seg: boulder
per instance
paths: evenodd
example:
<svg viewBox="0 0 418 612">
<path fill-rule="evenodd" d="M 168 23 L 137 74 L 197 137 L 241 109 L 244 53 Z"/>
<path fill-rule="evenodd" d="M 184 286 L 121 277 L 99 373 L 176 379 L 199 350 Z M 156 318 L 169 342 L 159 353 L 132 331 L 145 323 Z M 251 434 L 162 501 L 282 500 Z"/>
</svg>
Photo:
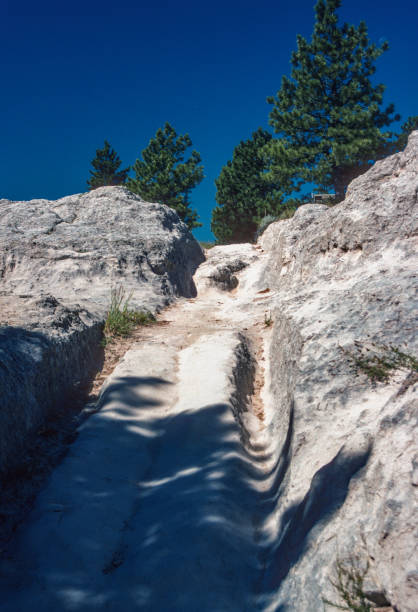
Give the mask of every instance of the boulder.
<svg viewBox="0 0 418 612">
<path fill-rule="evenodd" d="M 199 267 L 194 279 L 198 288 L 199 293 L 211 287 L 225 291 L 231 291 L 237 288 L 239 282 L 236 274 L 238 273 L 256 261 L 257 257 L 252 245 L 246 243 L 218 246 L 212 247 L 208 252 L 208 256 L 204 264 Z"/>
<path fill-rule="evenodd" d="M 258 243 L 270 256 L 259 285 L 277 292 L 272 313 L 274 327 L 270 353 L 270 391 L 276 405 L 268 425 L 271 437 L 277 440 L 278 475 L 275 507 L 271 519 L 275 532 L 262 588 L 275 602 L 274 610 L 298 612 L 323 609 L 323 598 L 342 604 L 333 585 L 340 562 L 353 574 L 360 573 L 372 585 L 369 592 L 398 611 L 411 612 L 418 609 L 417 533 L 416 520 L 418 446 L 416 436 L 418 399 L 417 376 L 407 367 L 399 367 L 387 381 L 373 381 L 354 363 L 355 355 L 387 354 L 391 345 L 407 355 L 417 357 L 416 316 L 417 310 L 418 132 L 412 133 L 405 151 L 380 161 L 350 184 L 345 201 L 333 207 L 311 204 L 300 207 L 293 218 L 270 224 Z"/>
<path fill-rule="evenodd" d="M 175 295 L 194 296 L 195 292 L 192 276 L 196 267 L 204 258 L 201 248 L 174 211 L 164 205 L 144 202 L 141 198 L 122 187 L 102 187 L 87 193 L 68 196 L 56 201 L 34 200 L 27 202 L 11 202 L 0 199 L 0 213 L 2 222 L 0 230 L 0 261 L 1 291 L 15 295 L 40 295 L 52 293 L 55 297 L 72 302 L 88 301 L 89 305 L 97 305 L 102 312 L 109 304 L 110 288 L 122 285 L 128 294 L 132 293 L 131 303 L 135 306 L 154 310 L 168 304 Z"/>
<path fill-rule="evenodd" d="M 46 417 L 69 401 L 73 392 L 100 366 L 100 339 L 112 289 L 122 288 L 131 307 L 156 312 L 178 296 L 193 297 L 196 292 L 192 277 L 196 268 L 204 258 L 202 250 L 175 211 L 163 205 L 145 202 L 138 196 L 121 187 L 102 187 L 88 193 L 69 196 L 56 201 L 34 200 L 27 202 L 0 201 L 0 472 L 4 472 L 18 459 L 26 436 L 40 425 Z"/>
</svg>

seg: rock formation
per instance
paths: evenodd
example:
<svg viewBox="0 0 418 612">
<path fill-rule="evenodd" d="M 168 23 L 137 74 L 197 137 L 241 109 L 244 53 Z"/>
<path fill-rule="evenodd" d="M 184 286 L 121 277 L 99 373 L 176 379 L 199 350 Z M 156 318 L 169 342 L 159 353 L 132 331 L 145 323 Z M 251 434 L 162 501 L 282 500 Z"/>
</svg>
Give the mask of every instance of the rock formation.
<svg viewBox="0 0 418 612">
<path fill-rule="evenodd" d="M 333 208 L 309 204 L 300 208 L 292 219 L 272 224 L 259 241 L 270 257 L 260 286 L 268 286 L 277 293 L 271 307 L 274 327 L 270 353 L 271 393 L 275 408 L 269 425 L 271 438 L 278 440 L 278 465 L 287 464 L 279 486 L 274 513 L 275 537 L 263 586 L 266 593 L 270 590 L 278 610 L 289 611 L 322 610 L 322 596 L 334 602 L 338 597 L 329 580 L 336 580 L 337 563 L 345 563 L 354 571 L 366 571 L 365 584 L 376 602 L 407 612 L 418 610 L 417 523 L 417 452 L 416 425 L 418 402 L 417 377 L 402 369 L 388 384 L 371 382 L 363 371 L 355 372 L 350 354 L 360 350 L 367 355 L 383 345 L 391 345 L 417 357 L 417 301 L 416 284 L 417 258 L 418 132 L 414 132 L 405 151 L 376 163 L 368 172 L 350 183 L 346 200 Z"/>
<path fill-rule="evenodd" d="M 325 600 L 341 605 L 338 572 L 344 571 L 352 592 L 358 579 L 366 606 L 388 611 L 413 612 L 418 609 L 416 502 L 418 478 L 418 447 L 415 435 L 418 400 L 416 361 L 416 256 L 418 173 L 418 134 L 414 132 L 405 151 L 379 162 L 350 185 L 346 200 L 336 206 L 305 205 L 292 218 L 270 225 L 257 244 L 214 247 L 194 276 L 199 296 L 181 301 L 164 313 L 164 324 L 144 331 L 104 384 L 97 410 L 80 428 L 77 439 L 37 499 L 35 507 L 0 566 L 0 590 L 5 612 L 28 609 L 35 601 L 41 610 L 127 610 L 309 612 L 333 609 Z M 87 325 L 93 334 L 107 295 L 92 278 L 92 308 L 81 304 L 74 310 L 44 293 L 30 308 L 47 312 L 63 327 Z M 386 379 L 372 380 L 366 371 L 375 353 L 384 359 L 369 375 L 379 374 L 388 354 L 405 355 Z M 31 276 L 15 257 L 8 286 L 32 289 Z M 76 287 L 84 287 L 93 270 L 77 260 Z M 117 276 L 118 267 L 103 246 L 104 265 Z M 65 278 L 68 271 L 58 258 L 55 278 Z M 175 272 L 162 263 L 163 279 L 176 279 Z M 129 287 L 134 288 L 143 275 L 128 274 Z M 157 294 L 163 301 L 172 294 L 160 285 Z M 112 244 L 124 242 L 114 231 Z M 191 246 L 196 264 L 201 254 Z M 126 269 L 134 270 L 131 255 Z"/>
<path fill-rule="evenodd" d="M 191 297 L 196 293 L 192 276 L 199 263 L 204 259 L 202 251 L 175 211 L 163 205 L 144 202 L 136 195 L 121 187 L 102 187 L 88 193 L 69 196 L 56 201 L 34 200 L 27 202 L 12 202 L 0 199 L 0 324 L 0 391 L 1 399 L 0 422 L 0 471 L 5 469 L 13 458 L 17 458 L 24 437 L 61 403 L 97 367 L 102 327 L 112 288 L 122 287 L 130 298 L 130 306 L 155 312 L 180 295 Z"/>
<path fill-rule="evenodd" d="M 166 305 L 174 295 L 194 296 L 192 275 L 196 267 L 203 259 L 201 249 L 182 223 L 175 211 L 163 205 L 144 202 L 141 198 L 122 187 L 102 187 L 87 193 L 68 196 L 56 201 L 34 200 L 27 202 L 12 202 L 0 200 L 1 227 L 0 231 L 2 292 L 9 292 L 14 295 L 40 295 L 53 293 L 54 297 L 79 302 L 86 300 L 102 309 L 108 305 L 111 287 L 122 284 L 128 294 L 132 292 L 131 303 L 141 308 L 156 309 Z"/>
</svg>

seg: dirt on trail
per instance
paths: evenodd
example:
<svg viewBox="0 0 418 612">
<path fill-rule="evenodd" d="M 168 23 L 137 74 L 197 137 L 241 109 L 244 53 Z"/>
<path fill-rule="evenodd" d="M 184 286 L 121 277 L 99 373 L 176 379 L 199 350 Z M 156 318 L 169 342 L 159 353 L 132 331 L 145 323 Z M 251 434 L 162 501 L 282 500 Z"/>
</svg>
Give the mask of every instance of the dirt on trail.
<svg viewBox="0 0 418 612">
<path fill-rule="evenodd" d="M 265 560 L 263 546 L 268 540 L 262 501 L 270 494 L 272 467 L 266 423 L 271 409 L 268 392 L 268 348 L 271 331 L 269 305 L 272 295 L 268 287 L 259 286 L 265 254 L 251 244 L 213 248 L 195 275 L 198 297 L 179 301 L 162 313 L 157 324 L 138 329 L 131 339 L 108 346 L 104 368 L 90 390 L 93 399 L 101 388 L 97 404 L 88 406 L 89 417 L 80 423 L 75 439 L 34 502 L 34 507 L 4 551 L 0 575 L 0 610 L 7 612 L 74 610 L 221 612 L 265 610 L 266 603 L 257 589 Z"/>
</svg>

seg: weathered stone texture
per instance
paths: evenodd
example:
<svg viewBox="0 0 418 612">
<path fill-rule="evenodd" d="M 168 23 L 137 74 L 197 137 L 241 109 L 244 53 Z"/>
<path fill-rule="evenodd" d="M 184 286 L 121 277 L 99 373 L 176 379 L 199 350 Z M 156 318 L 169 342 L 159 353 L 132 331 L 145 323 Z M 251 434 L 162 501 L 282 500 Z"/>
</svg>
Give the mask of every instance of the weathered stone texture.
<svg viewBox="0 0 418 612">
<path fill-rule="evenodd" d="M 418 610 L 417 507 L 417 489 L 414 479 L 418 454 L 416 431 L 418 388 L 406 371 L 398 371 L 389 384 L 372 383 L 364 373 L 355 374 L 346 352 L 354 349 L 354 343 L 386 345 L 392 344 L 415 356 L 418 352 L 416 332 L 417 297 L 416 286 L 417 256 L 418 132 L 414 132 L 405 151 L 374 164 L 371 170 L 351 183 L 345 201 L 331 209 L 321 205 L 307 205 L 300 208 L 292 219 L 271 224 L 259 242 L 271 256 L 259 288 L 268 286 L 278 294 L 273 308 L 274 330 L 270 356 L 272 377 L 270 383 L 277 408 L 269 430 L 279 441 L 279 466 L 287 465 L 279 489 L 275 521 L 277 533 L 263 587 L 272 594 L 277 610 L 293 612 L 322 609 L 322 596 L 335 601 L 338 597 L 329 580 L 335 578 L 335 560 L 369 565 L 367 578 L 383 601 L 404 612 Z"/>
<path fill-rule="evenodd" d="M 87 300 L 103 309 L 109 302 L 110 288 L 122 284 L 128 293 L 132 291 L 132 305 L 154 309 L 167 304 L 174 295 L 193 296 L 194 290 L 192 275 L 197 265 L 204 259 L 201 249 L 175 211 L 163 205 L 146 203 L 123 187 L 103 187 L 88 193 L 69 196 L 56 201 L 36 200 L 25 202 L 0 201 L 1 226 L 0 231 L 0 272 L 3 292 L 8 291 L 15 295 L 24 294 L 37 295 L 53 293 L 57 297 L 73 301 Z"/>
<path fill-rule="evenodd" d="M 226 291 L 230 291 L 236 288 L 239 282 L 236 274 L 243 270 L 258 258 L 250 244 L 229 245 L 217 246 L 210 249 L 207 260 L 204 265 L 200 266 L 195 276 L 195 279 L 200 293 L 206 288 L 212 287 Z"/>
<path fill-rule="evenodd" d="M 168 304 L 177 296 L 194 296 L 195 289 L 192 277 L 196 268 L 204 258 L 201 248 L 173 210 L 163 205 L 146 203 L 123 187 L 103 187 L 88 193 L 69 196 L 56 201 L 38 200 L 27 202 L 0 201 L 0 398 L 0 471 L 17 459 L 26 434 L 34 429 L 58 405 L 62 406 L 77 386 L 83 382 L 94 367 L 99 367 L 98 354 L 102 327 L 112 288 L 123 287 L 132 307 L 154 311 Z"/>
</svg>

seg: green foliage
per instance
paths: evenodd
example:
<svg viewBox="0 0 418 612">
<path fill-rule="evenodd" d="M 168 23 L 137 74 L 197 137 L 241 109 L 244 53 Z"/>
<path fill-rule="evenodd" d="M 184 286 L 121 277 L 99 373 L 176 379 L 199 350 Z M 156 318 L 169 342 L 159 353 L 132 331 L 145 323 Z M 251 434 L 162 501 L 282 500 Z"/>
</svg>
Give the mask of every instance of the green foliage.
<svg viewBox="0 0 418 612">
<path fill-rule="evenodd" d="M 261 236 L 270 224 L 276 221 L 284 220 L 292 218 L 298 208 L 305 203 L 305 199 L 301 199 L 291 198 L 284 201 L 278 210 L 277 216 L 268 215 L 260 220 L 256 234 L 256 241 Z"/>
<path fill-rule="evenodd" d="M 267 215 L 261 219 L 258 225 L 258 227 L 255 236 L 255 241 L 257 241 L 271 223 L 275 222 L 279 218 L 276 216 L 271 215 Z"/>
<path fill-rule="evenodd" d="M 401 351 L 399 348 L 392 345 L 377 345 L 371 342 L 369 347 L 357 342 L 354 351 L 350 351 L 342 349 L 351 361 L 356 372 L 361 372 L 367 375 L 372 382 L 388 382 L 393 371 L 400 369 L 410 370 L 414 372 L 418 372 L 418 359 L 411 355 Z"/>
<path fill-rule="evenodd" d="M 339 27 L 336 11 L 341 6 L 341 0 L 319 0 L 315 6 L 316 22 L 310 43 L 301 36 L 297 36 L 297 49 L 291 56 L 292 69 L 290 79 L 284 75 L 278 95 L 267 99 L 273 106 L 270 116 L 270 123 L 279 137 L 268 143 L 265 148 L 266 163 L 271 167 L 269 174 L 271 180 L 278 182 L 288 194 L 298 189 L 305 182 L 313 182 L 323 190 L 334 189 L 337 201 L 343 199 L 347 185 L 354 178 L 366 170 L 392 136 L 390 132 L 381 131 L 400 116 L 393 116 L 394 110 L 393 104 L 381 110 L 385 86 L 381 84 L 374 85 L 370 80 L 375 71 L 375 61 L 388 47 L 387 43 L 377 46 L 369 41 L 366 23 L 362 22 L 356 27 L 345 23 Z"/>
<path fill-rule="evenodd" d="M 297 209 L 296 208 L 288 207 L 283 207 L 283 209 L 278 216 L 276 220 L 284 220 L 292 218 Z"/>
<path fill-rule="evenodd" d="M 104 327 L 104 344 L 108 344 L 116 337 L 127 337 L 132 333 L 134 329 L 140 325 L 147 325 L 156 320 L 152 313 L 134 310 L 129 308 L 129 303 L 133 294 L 126 296 L 126 291 L 121 287 L 111 290 L 111 298 L 110 305 Z"/>
<path fill-rule="evenodd" d="M 368 602 L 363 590 L 364 577 L 368 570 L 368 566 L 363 570 L 358 567 L 358 563 L 354 560 L 350 560 L 348 563 L 344 563 L 337 559 L 336 564 L 336 578 L 330 582 L 334 587 L 343 603 L 341 604 L 323 598 L 323 603 L 341 610 L 350 610 L 354 612 L 369 612 L 373 609 L 372 605 Z"/>
<path fill-rule="evenodd" d="M 207 250 L 212 248 L 217 245 L 216 244 L 216 243 L 212 241 L 199 241 L 199 243 L 202 249 L 206 249 Z"/>
<path fill-rule="evenodd" d="M 162 203 L 176 210 L 182 220 L 191 228 L 202 226 L 197 220 L 197 213 L 190 208 L 190 191 L 203 180 L 204 177 L 200 154 L 193 150 L 189 157 L 185 159 L 187 149 L 192 146 L 192 142 L 188 134 L 178 136 L 175 130 L 169 123 L 165 123 L 164 127 L 157 130 L 155 137 L 151 139 L 148 145 L 142 152 L 142 159 L 137 159 L 133 167 L 135 178 L 128 178 L 128 188 L 135 193 L 139 194 L 144 200 Z"/>
<path fill-rule="evenodd" d="M 303 205 L 311 202 L 311 198 L 307 194 L 299 197 L 286 198 L 279 210 L 276 220 L 283 220 L 292 218 L 298 208 Z"/>
<path fill-rule="evenodd" d="M 264 318 L 264 323 L 265 327 L 269 327 L 273 324 L 273 320 L 270 312 L 267 316 L 267 313 L 265 313 Z"/>
<path fill-rule="evenodd" d="M 414 116 L 410 116 L 407 120 L 401 127 L 401 132 L 397 135 L 396 140 L 388 144 L 382 153 L 382 157 L 391 154 L 398 152 L 403 150 L 407 144 L 408 138 L 412 131 L 418 130 L 418 115 Z"/>
<path fill-rule="evenodd" d="M 267 167 L 262 151 L 264 146 L 271 141 L 272 137 L 270 133 L 259 128 L 250 139 L 243 141 L 234 149 L 232 161 L 228 161 L 222 169 L 219 178 L 215 181 L 217 189 L 216 198 L 218 206 L 213 209 L 211 228 L 219 243 L 231 243 L 253 241 L 259 221 L 268 214 L 276 215 L 282 202 L 282 195 L 277 185 L 264 177 Z"/>
<path fill-rule="evenodd" d="M 418 116 L 410 116 L 401 126 L 399 134 L 393 134 L 393 139 L 383 142 L 381 146 L 377 151 L 376 155 L 376 159 L 381 159 L 399 152 L 403 150 L 407 144 L 408 138 L 412 131 L 418 130 Z"/>
<path fill-rule="evenodd" d="M 286 201 L 279 214 L 277 218 L 277 220 L 282 220 L 292 218 L 297 209 L 299 207 L 295 205 L 288 201 Z"/>
<path fill-rule="evenodd" d="M 91 163 L 95 170 L 90 170 L 91 177 L 87 182 L 90 190 L 103 186 L 114 185 L 120 185 L 125 183 L 129 171 L 129 167 L 123 170 L 118 170 L 122 162 L 117 154 L 105 139 L 103 149 L 96 149 L 96 156 Z"/>
</svg>

